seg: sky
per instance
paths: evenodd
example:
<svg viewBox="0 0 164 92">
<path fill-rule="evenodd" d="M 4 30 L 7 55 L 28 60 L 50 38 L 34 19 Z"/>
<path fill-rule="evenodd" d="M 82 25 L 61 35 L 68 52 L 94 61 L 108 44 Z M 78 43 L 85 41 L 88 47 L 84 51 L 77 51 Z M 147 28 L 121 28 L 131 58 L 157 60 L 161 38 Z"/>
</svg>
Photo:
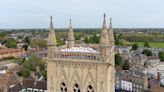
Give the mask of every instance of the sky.
<svg viewBox="0 0 164 92">
<path fill-rule="evenodd" d="M 106 13 L 106 18 L 108 26 L 109 26 L 109 20 L 111 16 L 113 20 L 113 27 L 116 28 L 164 28 L 164 0 L 0 0 L 0 29 L 7 28 L 7 29 L 16 28 L 48 28 L 49 26 L 49 18 L 52 14 L 55 28 L 68 28 L 70 18 L 72 19 L 72 23 L 74 28 L 101 28 L 102 26 L 103 14 Z"/>
</svg>

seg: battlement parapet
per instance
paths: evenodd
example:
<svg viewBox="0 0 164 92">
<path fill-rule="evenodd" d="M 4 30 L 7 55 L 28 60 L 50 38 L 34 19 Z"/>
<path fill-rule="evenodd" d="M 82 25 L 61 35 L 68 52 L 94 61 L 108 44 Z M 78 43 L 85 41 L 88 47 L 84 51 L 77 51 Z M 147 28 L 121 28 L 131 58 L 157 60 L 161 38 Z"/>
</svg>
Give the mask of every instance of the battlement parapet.
<svg viewBox="0 0 164 92">
<path fill-rule="evenodd" d="M 50 58 L 66 59 L 74 59 L 79 60 L 77 59 L 81 60 L 79 59 L 86 60 L 96 60 L 96 61 L 100 59 L 100 53 L 99 52 L 93 53 L 88 53 L 82 52 L 84 53 L 79 52 L 81 53 L 75 52 L 70 52 L 56 51 L 51 51 L 51 53 L 49 57 Z"/>
</svg>

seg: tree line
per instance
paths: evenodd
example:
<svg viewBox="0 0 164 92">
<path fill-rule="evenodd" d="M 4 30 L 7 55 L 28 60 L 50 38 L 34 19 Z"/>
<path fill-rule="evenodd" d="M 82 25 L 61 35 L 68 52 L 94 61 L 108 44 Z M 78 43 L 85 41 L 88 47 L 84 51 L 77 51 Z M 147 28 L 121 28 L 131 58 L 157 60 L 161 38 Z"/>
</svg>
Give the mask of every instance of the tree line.
<svg viewBox="0 0 164 92">
<path fill-rule="evenodd" d="M 121 39 L 123 39 L 130 42 L 141 42 L 145 41 L 150 42 L 164 42 L 164 35 L 154 34 L 122 34 L 121 37 Z"/>
</svg>

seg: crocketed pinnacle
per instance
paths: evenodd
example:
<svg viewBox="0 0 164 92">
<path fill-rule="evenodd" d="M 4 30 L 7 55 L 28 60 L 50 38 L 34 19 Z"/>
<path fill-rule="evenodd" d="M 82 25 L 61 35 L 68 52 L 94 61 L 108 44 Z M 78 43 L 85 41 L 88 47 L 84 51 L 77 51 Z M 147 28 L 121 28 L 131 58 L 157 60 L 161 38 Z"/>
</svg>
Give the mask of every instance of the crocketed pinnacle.
<svg viewBox="0 0 164 92">
<path fill-rule="evenodd" d="M 56 38 L 53 25 L 52 16 L 50 18 L 50 25 L 48 37 L 48 41 L 47 45 L 50 46 L 56 46 L 57 45 Z"/>
<path fill-rule="evenodd" d="M 100 41 L 100 45 L 109 45 L 109 40 L 108 33 L 106 25 L 106 15 L 104 14 L 103 24 L 101 34 Z"/>
<path fill-rule="evenodd" d="M 109 31 L 109 40 L 110 42 L 114 42 L 115 40 L 114 39 L 114 35 L 112 25 L 112 18 L 110 18 L 110 22 Z"/>
<path fill-rule="evenodd" d="M 70 18 L 70 20 L 69 27 L 67 36 L 68 38 L 67 39 L 68 43 L 68 47 L 74 47 L 74 42 L 75 44 L 74 39 L 74 34 L 72 26 L 72 22 Z"/>
</svg>

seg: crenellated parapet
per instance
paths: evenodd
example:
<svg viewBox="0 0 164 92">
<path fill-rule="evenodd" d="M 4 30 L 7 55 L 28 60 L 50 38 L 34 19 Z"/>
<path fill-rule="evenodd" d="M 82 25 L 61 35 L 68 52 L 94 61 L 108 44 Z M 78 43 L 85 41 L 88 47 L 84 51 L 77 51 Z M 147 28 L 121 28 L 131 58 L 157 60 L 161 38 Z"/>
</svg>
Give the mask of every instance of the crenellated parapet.
<svg viewBox="0 0 164 92">
<path fill-rule="evenodd" d="M 84 60 L 89 60 L 98 61 L 100 58 L 100 53 L 99 52 L 93 53 L 88 53 L 82 52 L 84 53 L 78 52 L 80 53 L 76 52 L 70 52 L 56 51 L 52 51 L 52 52 L 49 58 L 54 59 L 61 59 L 61 60 L 65 59 L 76 60 L 81 60 L 79 59 Z"/>
</svg>

